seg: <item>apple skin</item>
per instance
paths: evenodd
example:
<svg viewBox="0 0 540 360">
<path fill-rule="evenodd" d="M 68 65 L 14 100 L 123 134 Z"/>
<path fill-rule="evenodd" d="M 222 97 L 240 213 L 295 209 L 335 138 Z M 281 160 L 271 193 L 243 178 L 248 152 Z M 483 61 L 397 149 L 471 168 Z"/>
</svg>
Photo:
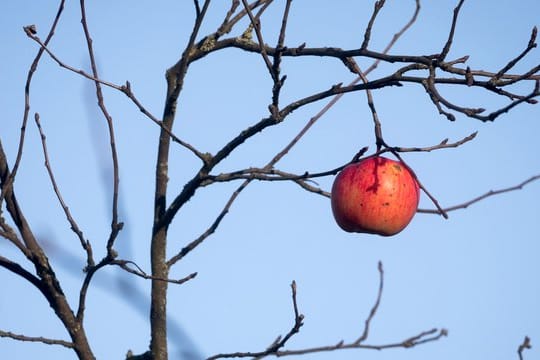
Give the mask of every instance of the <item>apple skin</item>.
<svg viewBox="0 0 540 360">
<path fill-rule="evenodd" d="M 331 199 L 332 211 L 337 224 L 344 230 L 348 232 L 366 233 L 387 236 L 395 235 L 404 229 L 411 221 L 417 210 L 420 195 L 419 186 L 411 170 L 403 163 L 379 156 L 375 156 L 347 166 L 337 175 L 332 186 Z"/>
</svg>

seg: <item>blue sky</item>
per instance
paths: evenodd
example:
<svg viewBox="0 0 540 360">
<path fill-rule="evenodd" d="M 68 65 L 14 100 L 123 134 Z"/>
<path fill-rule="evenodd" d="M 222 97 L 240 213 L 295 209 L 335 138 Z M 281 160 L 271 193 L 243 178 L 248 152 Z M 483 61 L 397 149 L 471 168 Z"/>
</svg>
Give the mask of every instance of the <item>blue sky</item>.
<svg viewBox="0 0 540 360">
<path fill-rule="evenodd" d="M 396 343 L 430 328 L 448 328 L 449 337 L 416 348 L 381 351 L 351 350 L 305 357 L 311 359 L 445 359 L 468 358 L 513 359 L 525 335 L 531 336 L 533 348 L 524 354 L 526 359 L 538 358 L 540 338 L 540 259 L 540 182 L 533 183 L 519 191 L 492 197 L 463 210 L 451 212 L 448 221 L 436 215 L 418 214 L 406 230 L 391 238 L 342 232 L 333 220 L 329 200 L 284 182 L 254 182 L 242 193 L 216 233 L 172 269 L 172 278 L 198 271 L 197 278 L 181 286 L 171 286 L 169 299 L 171 358 L 181 358 L 181 350 L 189 349 L 197 358 L 224 352 L 262 350 L 293 325 L 290 281 L 297 282 L 299 310 L 305 315 L 305 326 L 288 343 L 289 350 L 356 340 L 378 292 L 378 260 L 385 266 L 385 289 L 366 344 Z M 444 207 L 458 204 L 489 191 L 512 186 L 540 172 L 538 150 L 540 107 L 524 104 L 491 124 L 460 116 L 452 123 L 439 114 L 420 85 L 407 86 L 377 90 L 373 94 L 387 143 L 398 146 L 430 146 L 446 138 L 456 141 L 478 130 L 477 139 L 461 147 L 428 153 L 403 154 L 406 160 Z M 52 165 L 65 200 L 99 259 L 103 255 L 110 225 L 110 160 L 105 123 L 96 105 L 92 84 L 58 66 L 45 55 L 32 82 L 31 113 L 39 112 L 47 139 Z M 193 4 L 189 1 L 134 2 L 89 1 L 89 22 L 102 78 L 120 85 L 129 80 L 136 95 L 151 113 L 160 118 L 165 92 L 164 70 L 176 62 L 186 44 L 192 24 Z M 214 153 L 240 131 L 266 116 L 272 84 L 260 55 L 228 50 L 207 56 L 191 66 L 178 107 L 174 133 L 202 151 Z M 116 245 L 121 255 L 149 271 L 148 253 L 152 219 L 153 179 L 158 129 L 122 93 L 105 88 L 105 101 L 115 123 L 121 174 L 121 218 L 127 224 Z M 22 208 L 47 251 L 72 305 L 76 303 L 85 259 L 48 182 L 36 124 L 29 122 L 22 162 L 15 186 Z M 88 296 L 86 328 L 98 359 L 122 359 L 128 350 L 145 352 L 149 339 L 147 311 L 150 282 L 108 268 L 98 274 Z M 469 55 L 469 67 L 496 72 L 527 45 L 532 27 L 539 24 L 540 4 L 535 0 L 493 1 L 465 1 L 449 59 Z M 38 46 L 26 37 L 21 27 L 35 23 L 40 37 L 44 38 L 56 11 L 55 3 L 25 0 L 7 2 L 0 16 L 3 53 L 0 139 L 10 158 L 15 158 L 24 107 L 24 81 Z M 277 167 L 295 173 L 326 171 L 347 162 L 363 145 L 374 149 L 372 122 L 363 92 L 344 96 Z M 359 47 L 372 6 L 355 1 L 332 2 L 297 0 L 292 3 L 286 45 Z M 0 268 L 0 330 L 67 340 L 64 329 L 38 291 L 5 270 Z M 220 172 L 265 165 L 325 104 L 324 100 L 294 112 L 281 126 L 268 129 L 247 142 L 215 170 Z M 225 183 L 201 189 L 181 211 L 170 228 L 169 252 L 172 256 L 209 226 L 239 183 Z M 283 105 L 354 77 L 339 61 L 303 57 L 283 60 L 282 72 L 288 76 L 282 96 Z M 439 52 L 447 36 L 455 1 L 425 2 L 417 22 L 390 53 L 419 55 Z M 77 68 L 89 68 L 77 2 L 69 2 L 50 48 L 61 60 Z M 374 27 L 370 49 L 381 50 L 412 14 L 415 1 L 388 1 Z M 75 354 L 63 348 L 0 338 L 0 357 L 73 359 Z M 172 146 L 170 168 L 171 199 L 200 167 L 199 161 L 182 147 Z M 478 89 L 442 86 L 439 91 L 458 104 L 494 110 L 505 102 Z M 262 20 L 265 41 L 275 44 L 284 2 L 276 1 Z M 227 2 L 213 3 L 200 34 L 212 33 L 221 22 Z M 540 63 L 537 48 L 514 69 L 520 73 Z M 0 241 L 0 253 L 30 267 L 7 241 Z M 369 78 L 382 77 L 397 67 L 383 63 Z M 334 177 L 316 179 L 319 186 L 329 191 Z M 248 24 L 244 20 L 232 34 L 240 35 Z M 433 208 L 425 194 L 420 207 Z M 360 66 L 369 67 L 370 60 L 358 59 Z M 532 84 L 517 89 L 527 94 Z"/>
</svg>

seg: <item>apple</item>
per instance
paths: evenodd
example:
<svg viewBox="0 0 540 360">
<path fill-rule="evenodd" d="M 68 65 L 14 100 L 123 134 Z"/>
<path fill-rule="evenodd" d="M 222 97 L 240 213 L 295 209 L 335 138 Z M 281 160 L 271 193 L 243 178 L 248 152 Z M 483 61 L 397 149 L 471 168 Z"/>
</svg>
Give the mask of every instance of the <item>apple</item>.
<svg viewBox="0 0 540 360">
<path fill-rule="evenodd" d="M 419 186 L 411 170 L 404 163 L 379 156 L 374 156 L 346 166 L 337 176 L 334 181 L 331 194 L 331 204 L 334 217 L 338 225 L 344 230 L 348 232 L 367 233 L 385 236 L 395 235 L 404 229 L 411 221 L 417 210 L 420 195 Z"/>
</svg>

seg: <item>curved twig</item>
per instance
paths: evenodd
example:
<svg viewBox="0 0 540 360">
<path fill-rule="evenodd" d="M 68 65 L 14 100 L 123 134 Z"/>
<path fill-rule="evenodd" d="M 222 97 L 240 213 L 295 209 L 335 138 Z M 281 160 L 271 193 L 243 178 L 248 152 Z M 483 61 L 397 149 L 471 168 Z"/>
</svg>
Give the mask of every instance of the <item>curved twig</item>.
<svg viewBox="0 0 540 360">
<path fill-rule="evenodd" d="M 501 194 L 513 191 L 520 190 L 527 185 L 535 181 L 540 179 L 540 174 L 533 176 L 522 182 L 514 186 L 509 187 L 497 190 L 491 190 L 475 198 L 460 204 L 444 208 L 444 211 L 447 212 L 454 211 L 460 209 L 464 209 L 468 207 L 473 204 L 492 196 Z M 418 213 L 439 214 L 439 210 L 431 209 L 418 209 Z"/>
</svg>

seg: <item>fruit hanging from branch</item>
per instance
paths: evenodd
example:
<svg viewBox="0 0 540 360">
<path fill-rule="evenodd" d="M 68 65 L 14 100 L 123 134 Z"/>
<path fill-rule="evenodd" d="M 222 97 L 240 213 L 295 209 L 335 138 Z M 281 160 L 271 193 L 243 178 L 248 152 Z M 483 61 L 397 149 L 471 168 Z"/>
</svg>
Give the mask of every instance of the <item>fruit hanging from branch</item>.
<svg viewBox="0 0 540 360">
<path fill-rule="evenodd" d="M 335 220 L 342 229 L 348 232 L 368 233 L 389 236 L 399 233 L 410 223 L 417 210 L 420 195 L 419 186 L 411 170 L 401 162 L 378 156 L 374 156 L 347 166 L 337 175 L 332 186 L 331 199 L 332 210 Z"/>
</svg>

